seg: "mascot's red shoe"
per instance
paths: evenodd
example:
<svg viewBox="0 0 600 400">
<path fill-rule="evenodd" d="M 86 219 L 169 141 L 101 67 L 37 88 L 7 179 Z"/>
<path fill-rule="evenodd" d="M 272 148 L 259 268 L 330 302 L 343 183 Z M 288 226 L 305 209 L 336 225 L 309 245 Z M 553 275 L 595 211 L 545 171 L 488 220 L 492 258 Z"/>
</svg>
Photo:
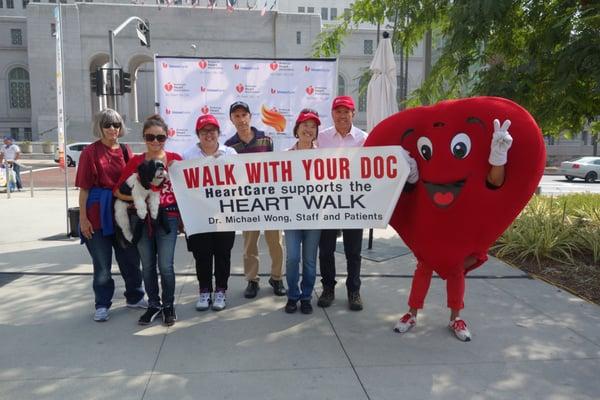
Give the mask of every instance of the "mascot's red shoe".
<svg viewBox="0 0 600 400">
<path fill-rule="evenodd" d="M 401 145 L 418 161 L 419 179 L 414 186 L 402 193 L 390 222 L 418 259 L 429 265 L 443 278 L 455 273 L 457 268 L 463 268 L 466 257 L 473 256 L 479 260 L 471 269 L 481 265 L 487 258 L 487 250 L 507 228 L 531 198 L 542 176 L 546 160 L 545 147 L 540 129 L 530 114 L 516 103 L 503 98 L 478 97 L 445 101 L 432 106 L 414 108 L 396 114 L 379 123 L 368 137 L 364 146 Z M 502 186 L 494 188 L 487 184 L 486 179 L 491 166 L 488 161 L 495 119 L 512 121 L 509 130 L 513 140 L 505 167 L 505 179 Z"/>
</svg>

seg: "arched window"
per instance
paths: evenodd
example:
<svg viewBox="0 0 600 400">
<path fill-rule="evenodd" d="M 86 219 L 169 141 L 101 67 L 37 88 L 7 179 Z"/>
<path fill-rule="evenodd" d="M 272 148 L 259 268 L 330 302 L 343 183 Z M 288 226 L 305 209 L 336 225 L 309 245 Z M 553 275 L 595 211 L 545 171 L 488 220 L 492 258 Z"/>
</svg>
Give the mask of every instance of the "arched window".
<svg viewBox="0 0 600 400">
<path fill-rule="evenodd" d="M 345 85 L 346 86 L 344 77 L 342 75 L 338 75 L 338 96 L 346 95 L 345 94 L 346 89 Z"/>
<path fill-rule="evenodd" d="M 366 112 L 367 108 L 367 88 L 370 78 L 369 76 L 365 75 L 363 75 L 360 79 L 359 86 L 358 109 L 359 112 Z"/>
<path fill-rule="evenodd" d="M 9 85 L 10 108 L 21 109 L 30 109 L 31 107 L 30 86 L 29 75 L 28 71 L 23 68 L 18 67 L 11 70 L 8 75 Z"/>
</svg>

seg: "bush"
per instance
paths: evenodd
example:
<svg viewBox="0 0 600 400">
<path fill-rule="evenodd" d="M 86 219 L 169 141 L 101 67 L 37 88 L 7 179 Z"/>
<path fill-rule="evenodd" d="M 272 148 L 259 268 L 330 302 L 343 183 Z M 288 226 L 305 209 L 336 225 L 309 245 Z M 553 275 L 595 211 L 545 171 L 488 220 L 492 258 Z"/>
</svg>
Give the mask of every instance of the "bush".
<svg viewBox="0 0 600 400">
<path fill-rule="evenodd" d="M 568 264 L 591 263 L 595 265 L 600 264 L 600 195 L 594 194 L 574 194 L 556 197 L 535 196 L 508 229 L 498 240 L 491 249 L 497 257 L 516 262 L 533 259 L 539 264 L 553 261 Z"/>
</svg>

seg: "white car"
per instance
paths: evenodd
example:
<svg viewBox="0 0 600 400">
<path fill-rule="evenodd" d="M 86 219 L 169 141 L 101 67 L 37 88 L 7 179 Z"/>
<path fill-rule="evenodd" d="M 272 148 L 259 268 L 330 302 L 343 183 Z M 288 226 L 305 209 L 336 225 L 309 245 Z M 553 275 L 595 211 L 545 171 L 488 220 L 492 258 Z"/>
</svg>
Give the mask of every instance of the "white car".
<svg viewBox="0 0 600 400">
<path fill-rule="evenodd" d="M 571 181 L 575 178 L 581 178 L 590 183 L 596 181 L 600 175 L 600 157 L 582 157 L 573 161 L 562 162 L 560 168 L 559 173 L 565 176 L 568 181 Z"/>
<path fill-rule="evenodd" d="M 67 144 L 66 147 L 65 162 L 67 166 L 76 166 L 79 160 L 80 155 L 84 148 L 92 143 L 86 142 L 78 142 L 76 143 Z M 59 163 L 59 154 L 57 149 L 54 155 L 54 161 Z"/>
</svg>

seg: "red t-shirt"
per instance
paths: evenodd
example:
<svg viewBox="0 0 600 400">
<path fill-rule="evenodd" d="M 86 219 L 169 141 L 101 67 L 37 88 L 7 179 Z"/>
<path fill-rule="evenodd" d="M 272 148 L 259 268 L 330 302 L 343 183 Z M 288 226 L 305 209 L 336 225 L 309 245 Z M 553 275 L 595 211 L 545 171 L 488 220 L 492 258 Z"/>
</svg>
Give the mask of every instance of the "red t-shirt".
<svg viewBox="0 0 600 400">
<path fill-rule="evenodd" d="M 133 173 L 137 171 L 137 167 L 145 160 L 145 153 L 137 155 L 130 159 L 113 189 L 114 193 Z M 167 178 L 161 188 L 160 197 L 160 208 L 176 205 L 176 200 L 172 188 L 171 181 Z M 167 164 L 165 167 L 168 173 L 168 165 L 170 165 L 172 161 L 178 160 L 182 160 L 182 157 L 177 153 L 166 151 Z"/>
<path fill-rule="evenodd" d="M 85 148 L 82 152 L 78 162 L 75 186 L 88 190 L 94 187 L 110 189 L 114 187 L 120 176 L 123 169 L 126 165 L 121 147 L 113 148 L 108 147 L 98 140 Z M 87 216 L 94 230 L 100 229 L 100 204 L 93 204 L 86 210 Z M 130 159 L 134 156 L 130 148 L 126 146 L 129 158 Z"/>
</svg>

